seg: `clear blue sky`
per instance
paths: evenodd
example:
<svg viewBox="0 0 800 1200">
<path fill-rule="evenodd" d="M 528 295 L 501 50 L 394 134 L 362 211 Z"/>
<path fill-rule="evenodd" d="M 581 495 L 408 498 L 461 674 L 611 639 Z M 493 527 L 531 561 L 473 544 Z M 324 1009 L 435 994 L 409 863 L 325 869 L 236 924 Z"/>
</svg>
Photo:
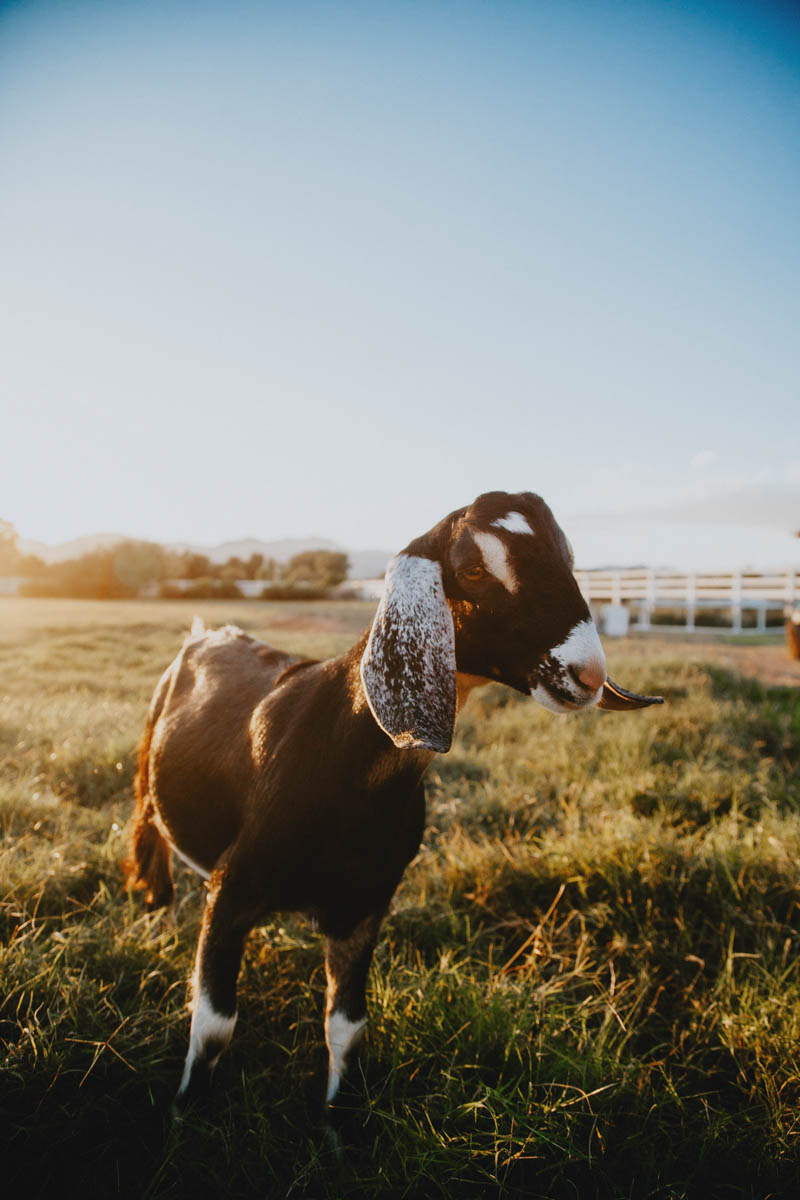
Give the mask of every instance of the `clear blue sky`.
<svg viewBox="0 0 800 1200">
<path fill-rule="evenodd" d="M 0 5 L 0 378 L 2 416 L 0 511 L 23 536 L 53 542 L 105 528 L 156 539 L 207 543 L 242 536 L 324 535 L 348 545 L 398 547 L 448 511 L 490 488 L 538 490 L 567 527 L 597 527 L 597 514 L 622 513 L 665 525 L 676 511 L 688 522 L 746 523 L 756 509 L 772 532 L 800 527 L 800 18 L 795 4 L 603 2 L 373 3 L 34 2 Z"/>
</svg>

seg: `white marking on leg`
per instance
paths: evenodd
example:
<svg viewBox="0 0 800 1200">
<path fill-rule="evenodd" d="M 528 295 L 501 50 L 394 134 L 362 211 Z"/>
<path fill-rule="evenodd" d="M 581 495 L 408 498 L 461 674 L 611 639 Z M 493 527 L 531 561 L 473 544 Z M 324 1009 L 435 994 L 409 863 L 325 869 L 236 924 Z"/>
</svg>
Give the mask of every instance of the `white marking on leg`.
<svg viewBox="0 0 800 1200">
<path fill-rule="evenodd" d="M 509 561 L 506 547 L 501 539 L 493 534 L 472 529 L 471 533 L 482 554 L 487 570 L 499 580 L 511 594 L 516 593 L 518 586 L 518 581 Z"/>
<path fill-rule="evenodd" d="M 533 536 L 535 532 L 531 527 L 526 518 L 520 513 L 516 511 L 511 511 L 505 517 L 496 519 L 492 523 L 493 527 L 501 528 L 513 533 L 519 533 Z"/>
<path fill-rule="evenodd" d="M 212 1057 L 207 1059 L 209 1069 L 213 1068 L 230 1041 L 233 1033 L 237 1018 L 235 1013 L 230 1017 L 216 1011 L 202 987 L 195 987 L 195 993 L 192 1005 L 192 1016 L 190 1042 L 182 1078 L 178 1091 L 178 1096 L 182 1094 L 188 1087 L 195 1061 L 207 1058 L 206 1049 L 210 1042 L 218 1047 Z"/>
<path fill-rule="evenodd" d="M 326 1103 L 330 1104 L 338 1091 L 347 1063 L 348 1053 L 363 1033 L 367 1022 L 366 1016 L 354 1022 L 350 1021 L 340 1009 L 326 1015 L 325 1026 L 325 1033 L 329 1054 L 329 1071 Z"/>
</svg>

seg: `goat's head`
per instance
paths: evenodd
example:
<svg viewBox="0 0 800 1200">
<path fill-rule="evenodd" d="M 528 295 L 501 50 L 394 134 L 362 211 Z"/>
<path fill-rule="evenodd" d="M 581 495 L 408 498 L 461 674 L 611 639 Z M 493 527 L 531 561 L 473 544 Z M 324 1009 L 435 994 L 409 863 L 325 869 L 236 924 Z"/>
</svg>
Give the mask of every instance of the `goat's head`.
<svg viewBox="0 0 800 1200">
<path fill-rule="evenodd" d="M 614 685 L 606 676 L 605 656 L 591 616 L 574 577 L 571 547 L 544 500 L 531 493 L 491 492 L 452 514 L 393 558 L 387 570 L 385 591 L 361 662 L 361 676 L 372 715 L 397 746 L 447 751 L 451 744 L 456 706 L 456 672 L 505 683 L 559 714 L 593 706 L 628 710 L 658 702 L 658 698 L 637 696 Z"/>
</svg>

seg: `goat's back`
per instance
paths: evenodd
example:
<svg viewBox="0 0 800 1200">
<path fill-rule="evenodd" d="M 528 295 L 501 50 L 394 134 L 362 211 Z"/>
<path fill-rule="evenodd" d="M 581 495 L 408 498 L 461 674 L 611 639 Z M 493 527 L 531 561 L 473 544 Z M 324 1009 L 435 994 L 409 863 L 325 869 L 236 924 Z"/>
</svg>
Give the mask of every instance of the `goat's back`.
<svg viewBox="0 0 800 1200">
<path fill-rule="evenodd" d="M 251 788 L 255 772 L 251 740 L 252 713 L 286 670 L 301 661 L 272 647 L 231 626 L 188 639 L 157 685 L 151 705 L 145 739 L 149 746 L 146 765 L 147 789 L 159 821 L 180 853 L 209 873 L 241 829 L 243 804 Z"/>
</svg>

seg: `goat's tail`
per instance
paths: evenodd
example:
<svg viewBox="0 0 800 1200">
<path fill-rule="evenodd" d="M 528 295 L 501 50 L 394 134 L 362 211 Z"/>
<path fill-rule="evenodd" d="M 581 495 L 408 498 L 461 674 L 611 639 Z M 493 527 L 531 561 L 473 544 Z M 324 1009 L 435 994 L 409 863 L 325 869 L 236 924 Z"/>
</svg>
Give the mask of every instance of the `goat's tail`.
<svg viewBox="0 0 800 1200">
<path fill-rule="evenodd" d="M 147 889 L 145 899 L 148 906 L 154 908 L 170 905 L 174 894 L 171 866 L 171 849 L 154 822 L 155 810 L 149 791 L 149 758 L 153 724 L 149 718 L 139 749 L 138 766 L 134 782 L 135 806 L 130 857 L 125 859 L 122 864 L 128 889 Z"/>
</svg>

